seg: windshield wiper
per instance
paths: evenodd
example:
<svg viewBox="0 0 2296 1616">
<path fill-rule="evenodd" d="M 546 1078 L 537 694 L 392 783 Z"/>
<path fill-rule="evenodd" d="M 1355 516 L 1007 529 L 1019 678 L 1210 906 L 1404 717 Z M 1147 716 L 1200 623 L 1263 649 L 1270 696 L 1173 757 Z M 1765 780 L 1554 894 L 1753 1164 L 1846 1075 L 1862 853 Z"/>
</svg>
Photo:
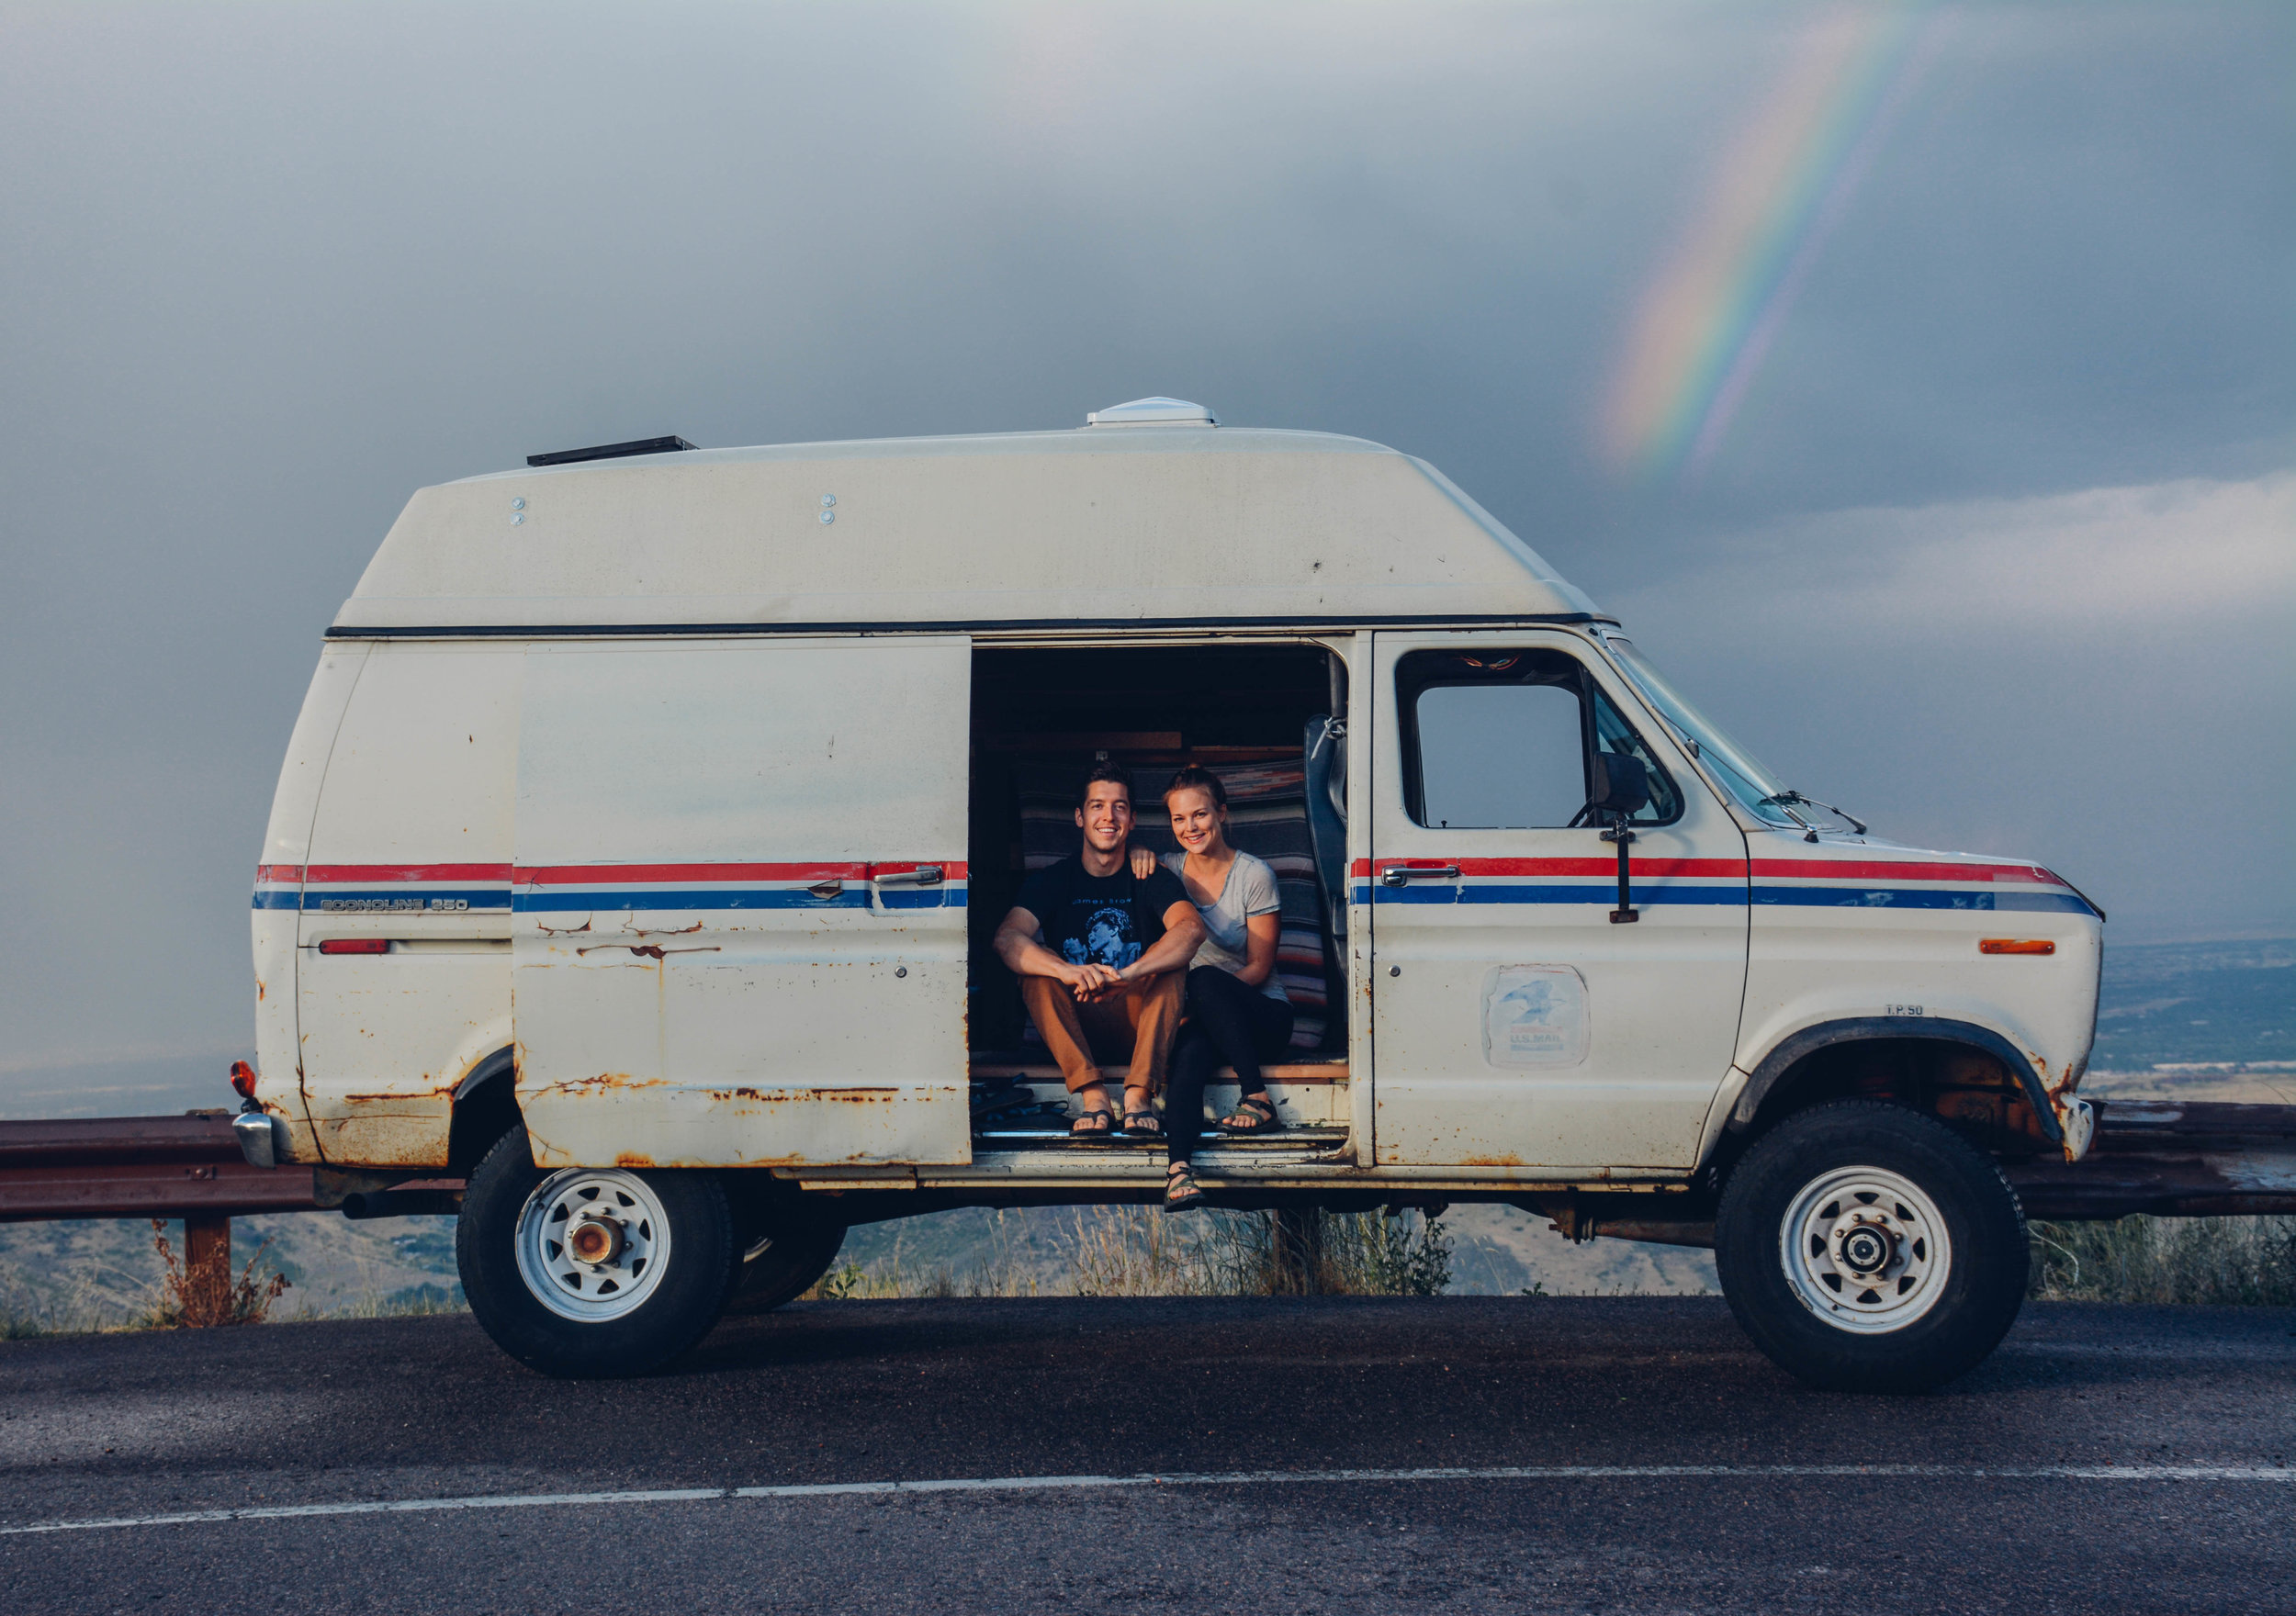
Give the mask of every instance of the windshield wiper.
<svg viewBox="0 0 2296 1616">
<path fill-rule="evenodd" d="M 1798 806 L 1815 807 L 1835 814 L 1853 826 L 1856 834 L 1865 835 L 1868 827 L 1865 824 L 1845 811 L 1810 797 L 1797 791 L 1790 789 L 1761 799 L 1765 803 L 1775 804 L 1784 808 L 1791 817 L 1805 829 L 1805 840 L 1813 843 L 1818 840 L 1818 829 L 1795 809 Z"/>
</svg>

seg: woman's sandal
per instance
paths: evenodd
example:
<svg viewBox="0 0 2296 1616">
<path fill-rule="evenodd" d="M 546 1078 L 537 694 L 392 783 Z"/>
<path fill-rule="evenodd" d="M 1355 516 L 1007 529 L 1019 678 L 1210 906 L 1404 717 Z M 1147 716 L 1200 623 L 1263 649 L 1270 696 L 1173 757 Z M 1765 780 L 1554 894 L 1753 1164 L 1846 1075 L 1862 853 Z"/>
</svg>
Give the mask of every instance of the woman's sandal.
<svg viewBox="0 0 2296 1616">
<path fill-rule="evenodd" d="M 1165 1133 L 1159 1116 L 1152 1110 L 1127 1111 L 1123 1116 L 1121 1132 L 1128 1138 L 1154 1140 L 1164 1139 Z"/>
<path fill-rule="evenodd" d="M 1189 1163 L 1182 1162 L 1169 1163 L 1164 1209 L 1167 1214 L 1195 1209 L 1205 1205 L 1208 1198 L 1197 1183 Z"/>
<path fill-rule="evenodd" d="M 1248 1135 L 1278 1130 L 1281 1125 L 1271 1099 L 1255 1096 L 1242 1099 L 1228 1117 L 1223 1117 L 1218 1125 L 1223 1133 L 1233 1135 Z M 1230 1119 L 1237 1115 L 1253 1119 L 1246 1123 L 1239 1124 Z"/>
<path fill-rule="evenodd" d="M 1106 1142 L 1114 1135 L 1115 1113 L 1107 1107 L 1081 1112 L 1073 1124 L 1069 1135 L 1070 1139 Z"/>
</svg>

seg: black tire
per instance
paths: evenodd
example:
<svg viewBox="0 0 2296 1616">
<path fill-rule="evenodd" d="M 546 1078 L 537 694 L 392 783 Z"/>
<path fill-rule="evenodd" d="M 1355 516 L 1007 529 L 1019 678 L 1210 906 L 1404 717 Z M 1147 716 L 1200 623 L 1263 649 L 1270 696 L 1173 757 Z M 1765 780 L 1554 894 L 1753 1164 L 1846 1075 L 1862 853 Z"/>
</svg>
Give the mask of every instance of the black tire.
<svg viewBox="0 0 2296 1616">
<path fill-rule="evenodd" d="M 745 1255 L 725 1311 L 729 1315 L 751 1315 L 771 1311 L 796 1298 L 828 1273 L 841 1249 L 848 1229 L 840 1223 L 806 1218 L 793 1218 L 764 1233 Z"/>
<path fill-rule="evenodd" d="M 1768 1356 L 1804 1383 L 1823 1390 L 1901 1393 L 1929 1390 L 1972 1369 L 1997 1346 L 2017 1318 L 2026 1290 L 2030 1258 L 2024 1218 L 2014 1192 L 1993 1162 L 1940 1121 L 1896 1104 L 1845 1099 L 1791 1115 L 1749 1150 L 1726 1181 L 1718 1212 L 1716 1257 L 1726 1297 L 1739 1324 Z M 1872 1195 L 1860 1173 L 1913 1187 L 1913 1196 Z M 1860 1270 L 1877 1250 L 1888 1253 L 1882 1266 Z M 1932 1216 L 1944 1239 L 1933 1240 Z"/>
<path fill-rule="evenodd" d="M 562 1307 L 580 1307 L 580 1301 L 546 1303 L 520 1259 L 521 1223 L 530 1199 L 549 1184 L 552 1198 L 582 1192 L 572 1184 L 580 1175 L 545 1172 L 533 1165 L 526 1130 L 520 1125 L 497 1140 L 470 1176 L 456 1232 L 456 1255 L 465 1294 L 481 1327 L 510 1356 L 545 1374 L 564 1378 L 615 1378 L 649 1374 L 690 1349 L 714 1326 L 726 1300 L 738 1254 L 725 1192 L 715 1175 L 698 1172 L 613 1170 L 587 1176 L 628 1189 L 616 1198 L 647 1213 L 630 1223 L 648 1240 L 666 1241 L 666 1253 L 650 1277 L 645 1276 L 641 1299 L 618 1315 L 594 1318 L 568 1317 Z"/>
</svg>

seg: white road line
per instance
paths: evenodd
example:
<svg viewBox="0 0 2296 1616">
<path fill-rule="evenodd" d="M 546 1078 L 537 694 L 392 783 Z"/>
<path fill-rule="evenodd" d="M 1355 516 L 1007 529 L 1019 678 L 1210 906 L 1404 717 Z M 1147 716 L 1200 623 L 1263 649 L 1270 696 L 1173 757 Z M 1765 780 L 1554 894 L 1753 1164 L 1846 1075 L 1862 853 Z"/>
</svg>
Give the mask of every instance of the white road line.
<svg viewBox="0 0 2296 1616">
<path fill-rule="evenodd" d="M 2109 1481 L 2296 1484 L 2296 1468 L 2280 1466 L 2136 1464 L 1999 1466 L 1908 1464 L 1694 1464 L 1690 1465 L 1586 1465 L 1151 1473 L 1125 1476 L 1058 1476 L 806 1484 L 754 1487 L 502 1495 L 225 1509 L 152 1515 L 69 1520 L 0 1526 L 5 1535 L 339 1516 L 506 1509 L 974 1492 L 1020 1492 L 1165 1487 L 1586 1479 L 1701 1479 L 1742 1480 L 1814 1478 Z"/>
</svg>

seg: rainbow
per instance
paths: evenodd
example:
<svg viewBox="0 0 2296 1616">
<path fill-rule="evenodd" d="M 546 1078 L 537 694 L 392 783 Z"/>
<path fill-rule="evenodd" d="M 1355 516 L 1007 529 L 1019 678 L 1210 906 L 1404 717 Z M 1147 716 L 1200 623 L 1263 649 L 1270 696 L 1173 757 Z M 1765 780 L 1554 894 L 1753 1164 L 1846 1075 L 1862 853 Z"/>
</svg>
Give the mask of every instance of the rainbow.
<svg viewBox="0 0 2296 1616">
<path fill-rule="evenodd" d="M 1640 297 L 1599 424 L 1602 448 L 1614 466 L 1657 477 L 1702 468 L 1714 454 L 1832 230 L 1908 99 L 1937 37 L 1926 6 L 1829 6 L 1801 30 L 1784 70 L 1722 155 L 1702 202 Z"/>
</svg>

